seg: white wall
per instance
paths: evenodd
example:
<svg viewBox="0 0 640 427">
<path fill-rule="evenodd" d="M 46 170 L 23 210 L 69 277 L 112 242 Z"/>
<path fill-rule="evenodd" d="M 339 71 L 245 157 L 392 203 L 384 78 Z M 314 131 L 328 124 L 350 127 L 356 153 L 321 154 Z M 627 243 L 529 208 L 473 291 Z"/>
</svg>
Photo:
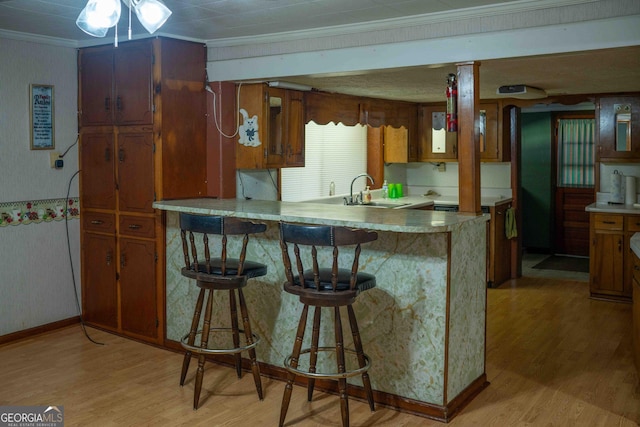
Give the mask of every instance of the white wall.
<svg viewBox="0 0 640 427">
<path fill-rule="evenodd" d="M 70 149 L 64 159 L 65 166 L 60 171 L 49 167 L 49 150 L 31 150 L 29 132 L 29 84 L 54 85 L 55 131 L 55 150 L 62 152 L 75 143 L 77 135 L 77 76 L 75 48 L 55 45 L 0 38 L 0 204 L 65 198 L 70 180 L 78 168 L 77 145 Z M 64 319 L 77 315 L 64 221 L 51 221 L 21 225 L 9 225 L 0 228 L 0 336 Z M 79 289 L 79 219 L 68 221 L 76 280 Z M 70 197 L 78 197 L 77 177 L 72 181 Z"/>
</svg>

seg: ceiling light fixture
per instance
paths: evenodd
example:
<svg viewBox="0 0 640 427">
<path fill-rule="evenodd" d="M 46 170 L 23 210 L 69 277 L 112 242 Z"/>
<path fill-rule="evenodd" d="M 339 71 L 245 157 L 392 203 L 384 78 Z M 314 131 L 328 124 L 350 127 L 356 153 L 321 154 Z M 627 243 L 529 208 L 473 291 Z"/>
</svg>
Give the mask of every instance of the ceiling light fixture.
<svg viewBox="0 0 640 427">
<path fill-rule="evenodd" d="M 88 34 L 95 37 L 104 37 L 109 29 L 117 24 L 120 18 L 121 10 L 120 0 L 89 0 L 87 4 L 78 17 L 75 24 L 82 30 Z M 165 23 L 172 13 L 170 9 L 166 7 L 161 0 L 122 0 L 129 8 L 129 40 L 131 37 L 131 22 L 130 13 L 133 8 L 140 22 L 149 33 L 153 33 Z"/>
</svg>

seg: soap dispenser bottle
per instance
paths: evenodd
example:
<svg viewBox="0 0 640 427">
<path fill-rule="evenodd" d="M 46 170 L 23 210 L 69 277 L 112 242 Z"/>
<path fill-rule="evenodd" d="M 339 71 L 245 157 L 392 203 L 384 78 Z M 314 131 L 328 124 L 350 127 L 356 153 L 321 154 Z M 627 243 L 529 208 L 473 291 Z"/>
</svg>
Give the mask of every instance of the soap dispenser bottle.
<svg viewBox="0 0 640 427">
<path fill-rule="evenodd" d="M 372 196 L 370 190 L 370 186 L 366 186 L 366 188 L 363 195 L 363 204 L 370 204 L 372 199 Z"/>
<path fill-rule="evenodd" d="M 387 180 L 384 180 L 382 187 L 382 195 L 383 199 L 387 199 L 388 197 L 388 185 Z"/>
</svg>

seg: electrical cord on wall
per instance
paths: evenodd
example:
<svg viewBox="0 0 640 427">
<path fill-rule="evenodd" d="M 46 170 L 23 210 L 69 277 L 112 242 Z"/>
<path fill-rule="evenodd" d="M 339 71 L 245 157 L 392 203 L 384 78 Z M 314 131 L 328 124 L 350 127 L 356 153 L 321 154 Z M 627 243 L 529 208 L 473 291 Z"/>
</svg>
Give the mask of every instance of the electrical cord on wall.
<svg viewBox="0 0 640 427">
<path fill-rule="evenodd" d="M 64 153 L 60 154 L 59 157 L 62 158 L 67 154 L 69 150 L 77 144 L 78 144 L 79 140 L 79 134 L 78 134 L 75 142 L 64 151 Z M 79 173 L 79 171 L 75 173 Z M 73 175 L 72 178 L 70 179 L 73 179 Z"/>
<path fill-rule="evenodd" d="M 205 84 L 205 90 L 213 94 L 213 109 L 214 123 L 218 132 L 222 135 L 227 138 L 232 138 L 238 135 L 240 123 L 240 115 L 236 112 L 236 129 L 232 135 L 228 135 L 223 132 L 218 122 L 216 102 L 217 96 L 216 92 L 208 85 L 208 78 Z M 239 109 L 240 103 L 240 91 L 242 86 L 242 82 L 238 83 L 236 104 Z"/>
<path fill-rule="evenodd" d="M 105 345 L 101 342 L 98 342 L 91 338 L 86 330 L 78 295 L 74 272 L 73 259 L 71 251 L 69 229 L 68 223 L 69 219 L 68 210 L 71 184 L 73 180 L 81 171 L 79 170 L 73 174 L 69 181 L 65 202 L 65 208 L 64 212 L 65 216 L 65 223 L 67 243 L 70 267 L 71 268 L 72 282 L 75 298 L 76 306 L 79 314 L 80 322 L 83 331 L 88 340 L 97 345 Z"/>
</svg>

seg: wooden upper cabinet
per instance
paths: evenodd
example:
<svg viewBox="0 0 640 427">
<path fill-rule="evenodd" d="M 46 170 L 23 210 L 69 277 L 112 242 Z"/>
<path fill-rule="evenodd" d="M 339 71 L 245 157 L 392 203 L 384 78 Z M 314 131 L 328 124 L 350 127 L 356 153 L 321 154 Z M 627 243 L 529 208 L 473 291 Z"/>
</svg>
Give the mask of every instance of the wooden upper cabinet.
<svg viewBox="0 0 640 427">
<path fill-rule="evenodd" d="M 154 172 L 153 133 L 143 131 L 135 132 L 119 132 L 117 140 L 118 151 L 117 156 L 117 170 L 119 198 L 119 210 L 127 212 L 154 213 L 153 203 L 155 198 L 154 183 Z"/>
<path fill-rule="evenodd" d="M 279 88 L 269 87 L 265 84 L 250 84 L 240 86 L 240 110 L 242 117 L 237 139 L 238 145 L 236 151 L 236 168 L 241 169 L 256 169 L 304 166 L 304 155 L 305 99 L 304 92 Z"/>
<path fill-rule="evenodd" d="M 501 116 L 501 109 L 500 102 L 481 102 L 479 107 L 480 113 L 480 136 L 479 141 L 480 147 L 481 161 L 486 162 L 505 162 L 510 161 L 510 146 L 507 144 L 503 144 L 503 132 Z"/>
<path fill-rule="evenodd" d="M 79 120 L 81 126 L 132 125 L 153 124 L 153 88 L 152 71 L 153 63 L 152 44 L 146 41 L 123 43 L 117 50 L 110 47 L 87 48 L 80 51 L 80 98 L 81 108 Z"/>
<path fill-rule="evenodd" d="M 115 124 L 122 125 L 141 125 L 153 123 L 153 58 L 152 45 L 147 42 L 126 44 L 121 48 L 116 49 L 114 53 L 114 68 Z"/>
<path fill-rule="evenodd" d="M 409 136 L 408 131 L 405 127 L 395 128 L 391 126 L 383 126 L 383 147 L 384 153 L 383 157 L 385 163 L 407 163 L 409 160 Z"/>
<path fill-rule="evenodd" d="M 81 187 L 80 198 L 83 209 L 91 208 L 112 210 L 116 208 L 116 184 L 114 164 L 116 155 L 114 148 L 114 136 L 112 131 L 105 131 L 101 132 L 99 130 L 94 132 L 82 131 L 81 138 L 80 153 Z"/>
<path fill-rule="evenodd" d="M 79 116 L 80 126 L 92 126 L 111 125 L 113 122 L 112 116 L 113 80 L 113 55 L 110 48 L 108 51 L 103 48 L 96 48 L 94 49 L 84 49 L 80 51 L 79 58 L 80 102 L 81 108 Z"/>
<path fill-rule="evenodd" d="M 607 96 L 596 99 L 596 138 L 597 142 L 596 157 L 599 161 L 617 160 L 624 161 L 640 161 L 640 96 Z"/>
<path fill-rule="evenodd" d="M 421 105 L 419 112 L 419 146 L 418 155 L 419 161 L 452 162 L 458 161 L 457 144 L 457 132 L 446 132 L 446 104 L 441 105 Z M 500 104 L 496 102 L 481 102 L 479 106 L 479 140 L 480 158 L 482 162 L 505 162 L 510 160 L 510 151 L 508 146 L 503 146 L 501 113 Z"/>
<path fill-rule="evenodd" d="M 457 161 L 457 133 L 453 132 L 446 132 L 446 107 L 443 103 L 442 105 L 423 105 L 419 107 L 419 142 L 418 151 L 419 161 L 438 162 L 453 162 Z"/>
</svg>

